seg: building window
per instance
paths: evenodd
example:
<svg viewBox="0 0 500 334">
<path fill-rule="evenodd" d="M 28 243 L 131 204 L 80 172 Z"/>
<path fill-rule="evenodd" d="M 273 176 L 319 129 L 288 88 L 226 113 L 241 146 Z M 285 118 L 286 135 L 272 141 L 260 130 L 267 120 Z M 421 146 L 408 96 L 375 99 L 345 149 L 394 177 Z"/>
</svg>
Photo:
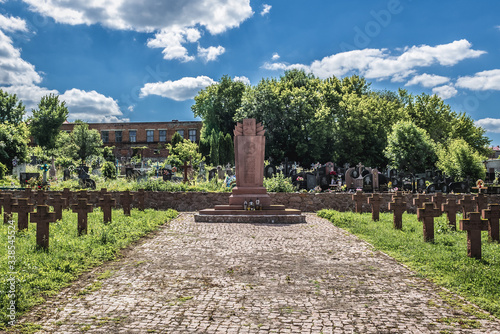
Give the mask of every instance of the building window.
<svg viewBox="0 0 500 334">
<path fill-rule="evenodd" d="M 101 131 L 101 135 L 103 143 L 108 143 L 109 141 L 109 131 Z"/>
<path fill-rule="evenodd" d="M 166 142 L 167 131 L 165 130 L 159 130 L 159 141 L 162 142 Z"/>
<path fill-rule="evenodd" d="M 122 142 L 122 131 L 115 131 L 115 142 L 119 143 Z"/>
<path fill-rule="evenodd" d="M 196 129 L 190 129 L 189 132 L 189 140 L 193 142 L 195 142 L 197 138 L 197 136 Z"/>
<path fill-rule="evenodd" d="M 154 130 L 147 130 L 146 132 L 147 138 L 147 142 L 153 142 L 154 140 Z"/>
<path fill-rule="evenodd" d="M 136 142 L 136 130 L 130 130 L 129 133 L 129 141 L 132 142 Z"/>
<path fill-rule="evenodd" d="M 180 135 L 183 139 L 184 137 L 184 130 L 177 130 L 177 131 Z"/>
</svg>

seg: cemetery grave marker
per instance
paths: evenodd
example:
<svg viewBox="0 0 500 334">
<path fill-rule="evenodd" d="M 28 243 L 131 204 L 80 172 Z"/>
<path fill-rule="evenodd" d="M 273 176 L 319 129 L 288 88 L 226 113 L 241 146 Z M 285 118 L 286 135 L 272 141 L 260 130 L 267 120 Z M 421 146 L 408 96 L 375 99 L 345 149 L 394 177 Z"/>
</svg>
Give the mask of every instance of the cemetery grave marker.
<svg viewBox="0 0 500 334">
<path fill-rule="evenodd" d="M 434 203 L 430 202 L 423 203 L 423 207 L 419 207 L 417 210 L 417 216 L 418 220 L 423 222 L 423 238 L 425 242 L 432 242 L 434 239 L 434 218 L 441 216 L 441 210 L 434 207 Z"/>
<path fill-rule="evenodd" d="M 473 212 L 475 205 L 475 201 L 473 201 L 472 195 L 465 195 L 460 199 L 459 199 L 458 203 L 462 208 L 463 219 L 469 218 L 468 217 L 470 212 Z"/>
<path fill-rule="evenodd" d="M 47 200 L 48 196 L 46 192 L 42 190 L 38 190 L 35 194 L 34 198 L 35 196 L 36 205 L 45 205 Z"/>
<path fill-rule="evenodd" d="M 72 194 L 69 188 L 64 188 L 62 192 L 62 196 L 64 200 L 65 198 L 65 208 L 69 208 L 72 203 Z"/>
<path fill-rule="evenodd" d="M 112 220 L 112 209 L 115 205 L 116 201 L 113 199 L 111 194 L 107 193 L 102 196 L 103 197 L 99 199 L 100 206 L 103 212 L 103 219 L 104 223 L 110 223 Z"/>
<path fill-rule="evenodd" d="M 128 190 L 123 192 L 122 193 L 120 196 L 120 203 L 123 209 L 125 215 L 130 216 L 130 211 L 133 198 L 133 196 Z"/>
<path fill-rule="evenodd" d="M 13 219 L 12 218 L 12 205 L 16 204 L 15 203 L 15 201 L 12 197 L 12 193 L 4 193 L 2 197 L 2 203 L 4 211 L 4 224 L 8 224 L 9 220 Z"/>
<path fill-rule="evenodd" d="M 21 230 L 28 229 L 29 223 L 29 214 L 33 212 L 33 204 L 31 204 L 27 198 L 19 198 L 17 204 L 13 204 L 12 207 L 12 211 L 18 213 L 18 230 Z"/>
<path fill-rule="evenodd" d="M 34 204 L 33 202 L 34 194 L 31 188 L 25 188 L 24 192 L 22 196 L 23 198 L 27 198 L 30 203 L 33 204 Z"/>
<path fill-rule="evenodd" d="M 63 198 L 61 193 L 54 193 L 52 197 L 51 204 L 54 208 L 55 218 L 56 220 L 60 220 L 62 219 L 62 215 L 63 209 L 65 206 L 65 199 Z"/>
<path fill-rule="evenodd" d="M 461 209 L 461 207 L 457 202 L 455 198 L 448 198 L 445 204 L 444 202 L 441 207 L 442 211 L 446 213 L 450 227 L 454 230 L 456 230 L 456 216 L 457 212 Z"/>
<path fill-rule="evenodd" d="M 413 203 L 416 207 L 416 209 L 421 208 L 425 205 L 423 204 L 430 201 L 430 195 L 418 194 L 416 198 L 413 198 Z"/>
<path fill-rule="evenodd" d="M 136 198 L 137 198 L 138 205 L 138 209 L 141 211 L 144 211 L 145 209 L 145 190 L 143 189 L 139 189 L 136 194 L 137 194 Z"/>
<path fill-rule="evenodd" d="M 475 208 L 475 212 L 482 212 L 482 210 L 487 209 L 488 205 L 488 200 L 487 196 L 483 193 L 476 194 L 478 195 L 473 196 L 473 200 L 474 200 L 476 205 Z"/>
<path fill-rule="evenodd" d="M 366 202 L 366 198 L 362 191 L 356 191 L 356 194 L 352 195 L 352 199 L 355 203 L 355 212 L 358 213 L 362 213 L 362 204 Z"/>
<path fill-rule="evenodd" d="M 406 209 L 406 201 L 405 203 L 401 190 L 396 193 L 397 194 L 392 196 L 392 202 L 389 203 L 389 210 L 394 212 L 393 213 L 393 227 L 396 229 L 402 229 L 402 215 L 403 213 Z"/>
<path fill-rule="evenodd" d="M 88 204 L 86 198 L 79 198 L 78 200 L 78 204 L 73 204 L 72 207 L 72 211 L 78 214 L 78 235 L 87 234 L 87 215 L 88 213 L 93 211 L 93 209 L 92 204 Z"/>
<path fill-rule="evenodd" d="M 371 197 L 368 198 L 368 202 L 371 206 L 372 210 L 372 220 L 374 221 L 378 221 L 379 219 L 380 206 L 382 199 L 380 194 L 376 193 L 374 194 L 372 194 Z"/>
<path fill-rule="evenodd" d="M 484 231 L 488 229 L 488 224 L 486 220 L 481 219 L 481 214 L 478 212 L 469 212 L 469 218 L 460 220 L 460 230 L 467 231 L 467 252 L 469 257 L 472 257 L 477 259 L 481 259 L 481 231 Z"/>
<path fill-rule="evenodd" d="M 499 234 L 499 229 L 500 209 L 500 205 L 498 204 L 490 204 L 488 208 L 489 209 L 483 209 L 482 212 L 482 218 L 484 219 L 488 219 L 488 224 L 489 240 L 492 241 L 500 241 Z"/>
<path fill-rule="evenodd" d="M 85 199 L 89 200 L 89 194 L 87 190 L 82 190 L 77 192 L 77 200 L 81 199 Z"/>
<path fill-rule="evenodd" d="M 37 224 L 36 234 L 36 238 L 37 246 L 42 247 L 40 248 L 48 249 L 49 245 L 49 224 L 55 222 L 55 213 L 49 211 L 49 206 L 45 205 L 37 205 L 37 209 L 36 213 L 31 213 L 30 218 L 31 222 Z"/>
<path fill-rule="evenodd" d="M 431 201 L 434 203 L 435 207 L 442 211 L 442 205 L 446 199 L 442 192 L 437 192 L 439 193 L 435 193 L 431 198 Z"/>
</svg>

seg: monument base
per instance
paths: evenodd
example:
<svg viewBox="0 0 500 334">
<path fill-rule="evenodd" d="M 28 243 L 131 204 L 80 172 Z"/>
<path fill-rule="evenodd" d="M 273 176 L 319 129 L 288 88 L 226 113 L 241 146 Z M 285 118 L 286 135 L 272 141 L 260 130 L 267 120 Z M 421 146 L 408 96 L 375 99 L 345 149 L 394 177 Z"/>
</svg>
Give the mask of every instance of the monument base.
<svg viewBox="0 0 500 334">
<path fill-rule="evenodd" d="M 194 215 L 195 222 L 231 223 L 252 223 L 275 224 L 285 224 L 306 223 L 306 217 L 302 215 L 300 210 L 289 209 L 281 210 L 264 210 L 260 211 L 234 210 L 205 209 L 198 212 L 200 213 Z"/>
</svg>

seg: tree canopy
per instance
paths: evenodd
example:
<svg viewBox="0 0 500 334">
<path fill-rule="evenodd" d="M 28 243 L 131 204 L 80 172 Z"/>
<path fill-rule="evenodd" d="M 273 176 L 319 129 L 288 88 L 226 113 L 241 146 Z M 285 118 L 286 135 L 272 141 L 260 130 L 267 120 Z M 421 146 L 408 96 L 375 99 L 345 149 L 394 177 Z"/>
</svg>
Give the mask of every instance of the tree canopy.
<svg viewBox="0 0 500 334">
<path fill-rule="evenodd" d="M 25 123 L 21 123 L 17 125 L 10 124 L 10 123 L 5 122 L 0 124 L 0 162 L 5 165 L 9 169 L 13 169 L 12 161 L 16 156 L 19 162 L 26 162 L 28 154 L 29 132 Z"/>
<path fill-rule="evenodd" d="M 16 94 L 11 95 L 4 91 L 0 89 L 0 122 L 8 122 L 14 124 L 19 124 L 22 120 L 22 119 L 25 114 L 25 107 L 21 100 L 19 101 Z"/>
</svg>

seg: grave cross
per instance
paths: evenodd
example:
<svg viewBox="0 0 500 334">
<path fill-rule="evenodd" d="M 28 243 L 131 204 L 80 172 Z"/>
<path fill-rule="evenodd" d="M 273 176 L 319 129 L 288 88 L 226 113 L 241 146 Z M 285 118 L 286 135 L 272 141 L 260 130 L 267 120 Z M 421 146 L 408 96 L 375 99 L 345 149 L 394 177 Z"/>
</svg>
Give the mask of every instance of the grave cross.
<svg viewBox="0 0 500 334">
<path fill-rule="evenodd" d="M 468 217 L 470 212 L 472 212 L 474 208 L 475 204 L 475 203 L 472 198 L 472 195 L 465 195 L 461 198 L 463 199 L 459 199 L 458 204 L 462 207 L 462 211 L 463 219 L 469 218 Z"/>
<path fill-rule="evenodd" d="M 33 204 L 33 199 L 34 195 L 32 189 L 27 187 L 24 191 L 23 198 L 27 198 L 30 203 Z"/>
<path fill-rule="evenodd" d="M 473 200 L 474 200 L 476 205 L 475 208 L 475 212 L 482 212 L 483 209 L 487 209 L 488 205 L 488 200 L 487 196 L 483 193 L 476 194 L 478 195 L 473 196 Z"/>
<path fill-rule="evenodd" d="M 396 194 L 392 196 L 392 202 L 389 203 L 389 210 L 394 212 L 393 215 L 393 227 L 396 229 L 402 229 L 402 215 L 403 213 L 406 209 L 406 203 L 402 195 L 402 192 L 398 191 Z"/>
<path fill-rule="evenodd" d="M 454 198 L 448 198 L 445 204 L 444 202 L 441 207 L 442 211 L 442 212 L 446 212 L 450 227 L 454 230 L 456 230 L 456 213 L 460 210 L 461 206 L 458 204 Z"/>
<path fill-rule="evenodd" d="M 498 204 L 490 204 L 488 208 L 489 209 L 483 209 L 482 212 L 482 218 L 484 219 L 488 219 L 488 224 L 489 240 L 492 241 L 500 241 L 499 236 L 499 229 L 500 209 L 500 205 Z"/>
<path fill-rule="evenodd" d="M 93 211 L 93 209 L 92 205 L 87 203 L 87 199 L 85 198 L 79 198 L 78 200 L 78 204 L 73 204 L 72 207 L 72 211 L 78 213 L 78 235 L 87 234 L 87 215 L 88 213 Z"/>
<path fill-rule="evenodd" d="M 103 197 L 104 195 L 108 193 L 107 188 L 101 188 L 100 191 L 99 196 L 100 194 L 99 198 Z"/>
<path fill-rule="evenodd" d="M 481 231 L 484 231 L 488 229 L 488 225 L 486 220 L 481 219 L 481 214 L 478 212 L 469 212 L 469 218 L 460 220 L 460 230 L 467 231 L 467 252 L 469 257 L 472 257 L 477 259 L 481 259 Z"/>
<path fill-rule="evenodd" d="M 355 193 L 357 194 L 352 195 L 352 199 L 355 203 L 355 212 L 360 213 L 362 213 L 362 204 L 366 202 L 366 198 L 362 191 L 359 190 Z"/>
<path fill-rule="evenodd" d="M 144 211 L 145 209 L 145 190 L 143 189 L 139 189 L 137 192 L 137 198 L 138 206 L 139 210 Z"/>
<path fill-rule="evenodd" d="M 443 193 L 439 192 L 437 193 L 436 193 L 432 196 L 431 197 L 431 201 L 434 203 L 435 207 L 442 211 L 442 204 L 445 202 L 446 198 L 447 197 L 443 196 Z"/>
<path fill-rule="evenodd" d="M 45 205 L 46 203 L 47 197 L 48 197 L 46 192 L 42 190 L 38 190 L 35 195 L 36 204 L 39 205 Z"/>
<path fill-rule="evenodd" d="M 55 193 L 54 195 L 53 193 L 53 197 L 51 200 L 51 205 L 54 207 L 55 217 L 56 220 L 61 220 L 62 218 L 62 212 L 65 205 L 65 199 L 63 198 L 61 193 Z"/>
<path fill-rule="evenodd" d="M 72 200 L 72 194 L 69 188 L 64 188 L 62 192 L 62 196 L 64 200 L 65 198 L 65 208 L 69 208 L 71 204 Z"/>
<path fill-rule="evenodd" d="M 103 212 L 103 220 L 106 224 L 107 223 L 112 221 L 112 209 L 115 205 L 116 200 L 112 198 L 111 194 L 107 193 L 102 196 L 103 197 L 99 199 L 100 206 Z"/>
<path fill-rule="evenodd" d="M 423 204 L 430 201 L 430 195 L 418 194 L 416 198 L 413 198 L 413 204 L 415 205 L 416 209 L 421 208 L 424 206 Z"/>
<path fill-rule="evenodd" d="M 49 245 L 49 224 L 55 221 L 55 213 L 49 211 L 49 207 L 46 205 L 37 205 L 37 212 L 30 214 L 30 221 L 37 224 L 36 237 L 37 246 L 42 247 L 40 248 L 48 249 Z"/>
<path fill-rule="evenodd" d="M 184 176 L 183 183 L 187 183 L 188 181 L 188 168 L 191 168 L 192 167 L 190 163 L 189 166 L 187 161 L 185 161 L 183 167 L 183 172 Z"/>
<path fill-rule="evenodd" d="M 375 193 L 370 197 L 368 199 L 368 203 L 371 204 L 372 212 L 372 220 L 374 221 L 378 221 L 379 219 L 380 206 L 381 202 L 381 198 L 380 194 L 376 193 Z"/>
<path fill-rule="evenodd" d="M 4 224 L 8 224 L 9 221 L 12 217 L 12 205 L 15 204 L 15 200 L 12 198 L 12 194 L 8 193 L 4 193 L 2 198 L 4 213 Z"/>
<path fill-rule="evenodd" d="M 133 195 L 128 190 L 123 192 L 122 193 L 120 196 L 120 203 L 123 209 L 125 215 L 130 216 L 130 214 L 131 204 L 133 199 Z"/>
<path fill-rule="evenodd" d="M 89 198 L 89 194 L 87 190 L 82 190 L 77 192 L 77 202 L 80 199 L 87 199 L 88 202 Z"/>
<path fill-rule="evenodd" d="M 425 242 L 432 242 L 434 239 L 434 218 L 441 216 L 441 210 L 434 207 L 434 203 L 430 202 L 425 202 L 422 207 L 417 209 L 417 216 L 418 220 L 423 222 L 423 238 Z"/>
<path fill-rule="evenodd" d="M 19 198 L 17 204 L 13 204 L 12 207 L 12 211 L 18 213 L 18 230 L 28 229 L 29 221 L 29 214 L 34 211 L 33 210 L 33 206 L 27 198 Z"/>
</svg>

